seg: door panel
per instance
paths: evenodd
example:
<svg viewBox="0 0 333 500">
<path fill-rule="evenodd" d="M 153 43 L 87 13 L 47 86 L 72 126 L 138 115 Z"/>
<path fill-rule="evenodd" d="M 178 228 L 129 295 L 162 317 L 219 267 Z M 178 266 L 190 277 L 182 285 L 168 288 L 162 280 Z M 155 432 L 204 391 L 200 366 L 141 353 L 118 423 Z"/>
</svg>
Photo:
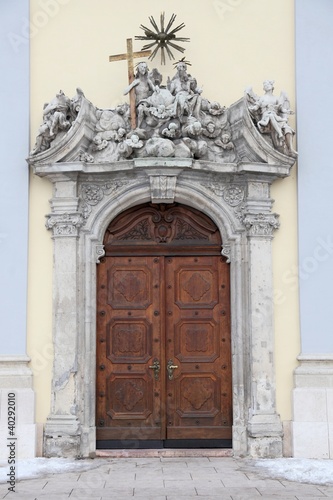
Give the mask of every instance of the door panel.
<svg viewBox="0 0 333 500">
<path fill-rule="evenodd" d="M 167 439 L 195 438 L 200 439 L 226 439 L 231 438 L 232 417 L 231 412 L 231 366 L 229 310 L 229 277 L 227 266 L 221 257 L 213 256 L 179 257 L 166 258 L 166 331 L 167 359 L 172 361 L 174 367 L 172 378 L 167 377 Z"/>
<path fill-rule="evenodd" d="M 163 339 L 161 305 L 163 286 L 161 282 L 161 259 L 152 257 L 112 257 L 103 259 L 98 268 L 97 357 L 97 439 L 162 439 L 164 430 L 161 421 L 161 392 L 163 388 L 161 381 L 161 373 L 153 369 L 155 360 L 160 364 Z"/>
</svg>

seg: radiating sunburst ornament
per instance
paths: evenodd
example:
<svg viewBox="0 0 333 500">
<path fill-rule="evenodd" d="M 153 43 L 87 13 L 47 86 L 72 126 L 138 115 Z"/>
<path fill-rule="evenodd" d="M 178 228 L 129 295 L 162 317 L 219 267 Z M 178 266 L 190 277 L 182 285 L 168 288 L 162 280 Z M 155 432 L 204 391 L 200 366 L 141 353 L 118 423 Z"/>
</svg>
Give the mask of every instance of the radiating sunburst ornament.
<svg viewBox="0 0 333 500">
<path fill-rule="evenodd" d="M 161 50 L 161 64 L 165 64 L 165 52 L 167 53 L 170 59 L 175 59 L 170 47 L 184 53 L 185 49 L 174 42 L 187 42 L 191 40 L 189 38 L 177 37 L 176 33 L 186 26 L 182 23 L 171 30 L 171 28 L 176 18 L 175 14 L 172 15 L 165 28 L 165 13 L 163 12 L 160 17 L 160 29 L 152 16 L 149 19 L 155 31 L 141 24 L 140 28 L 145 32 L 145 36 L 135 36 L 136 40 L 150 41 L 152 43 L 147 43 L 142 50 L 148 50 L 156 45 L 149 58 L 151 60 L 155 57 L 159 49 Z"/>
</svg>

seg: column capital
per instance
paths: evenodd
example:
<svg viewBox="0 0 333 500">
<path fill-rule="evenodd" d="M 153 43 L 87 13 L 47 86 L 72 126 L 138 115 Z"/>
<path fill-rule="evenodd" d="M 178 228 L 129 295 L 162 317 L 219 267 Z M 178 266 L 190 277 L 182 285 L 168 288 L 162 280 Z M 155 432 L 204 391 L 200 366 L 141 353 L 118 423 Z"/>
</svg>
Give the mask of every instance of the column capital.
<svg viewBox="0 0 333 500">
<path fill-rule="evenodd" d="M 83 225 L 84 220 L 82 214 L 77 212 L 71 213 L 66 212 L 62 214 L 50 214 L 46 216 L 47 218 L 45 225 L 47 229 L 53 229 L 53 237 L 77 237 L 79 232 L 80 227 Z"/>
<path fill-rule="evenodd" d="M 263 236 L 265 237 L 273 235 L 273 231 L 279 228 L 280 224 L 278 219 L 279 215 L 275 213 L 245 213 L 242 219 L 242 221 L 248 232 L 248 236 Z"/>
</svg>

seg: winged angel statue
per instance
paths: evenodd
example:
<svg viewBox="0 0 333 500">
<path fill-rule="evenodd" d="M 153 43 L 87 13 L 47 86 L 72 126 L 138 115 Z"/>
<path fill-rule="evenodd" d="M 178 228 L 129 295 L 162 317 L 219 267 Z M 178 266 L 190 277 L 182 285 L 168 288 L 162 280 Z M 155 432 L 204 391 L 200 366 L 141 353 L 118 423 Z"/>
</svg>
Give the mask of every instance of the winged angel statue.
<svg viewBox="0 0 333 500">
<path fill-rule="evenodd" d="M 279 97 L 273 96 L 274 86 L 274 80 L 265 80 L 263 83 L 264 96 L 257 96 L 250 87 L 245 90 L 245 94 L 248 102 L 248 108 L 253 119 L 256 124 L 259 131 L 263 134 L 270 134 L 274 147 L 287 154 L 293 156 L 298 154 L 293 147 L 293 136 L 295 132 L 288 123 L 289 115 L 294 114 L 290 109 L 290 105 L 288 96 L 283 90 Z"/>
</svg>

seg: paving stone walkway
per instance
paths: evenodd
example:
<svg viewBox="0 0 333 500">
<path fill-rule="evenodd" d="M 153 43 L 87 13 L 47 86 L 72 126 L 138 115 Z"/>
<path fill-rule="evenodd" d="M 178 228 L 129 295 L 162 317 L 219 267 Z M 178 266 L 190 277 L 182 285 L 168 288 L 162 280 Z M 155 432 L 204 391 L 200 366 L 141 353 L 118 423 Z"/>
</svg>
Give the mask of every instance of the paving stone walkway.
<svg viewBox="0 0 333 500">
<path fill-rule="evenodd" d="M 333 499 L 333 486 L 320 486 L 275 479 L 265 478 L 245 460 L 221 457 L 190 457 L 168 458 L 108 458 L 97 468 L 84 472 L 53 474 L 42 478 L 18 481 L 15 493 L 9 492 L 6 484 L 0 484 L 0 498 L 11 500 L 54 500 L 73 499 L 106 500 L 110 499 L 125 500 L 129 499 L 160 500 L 278 500 L 316 500 Z"/>
</svg>

